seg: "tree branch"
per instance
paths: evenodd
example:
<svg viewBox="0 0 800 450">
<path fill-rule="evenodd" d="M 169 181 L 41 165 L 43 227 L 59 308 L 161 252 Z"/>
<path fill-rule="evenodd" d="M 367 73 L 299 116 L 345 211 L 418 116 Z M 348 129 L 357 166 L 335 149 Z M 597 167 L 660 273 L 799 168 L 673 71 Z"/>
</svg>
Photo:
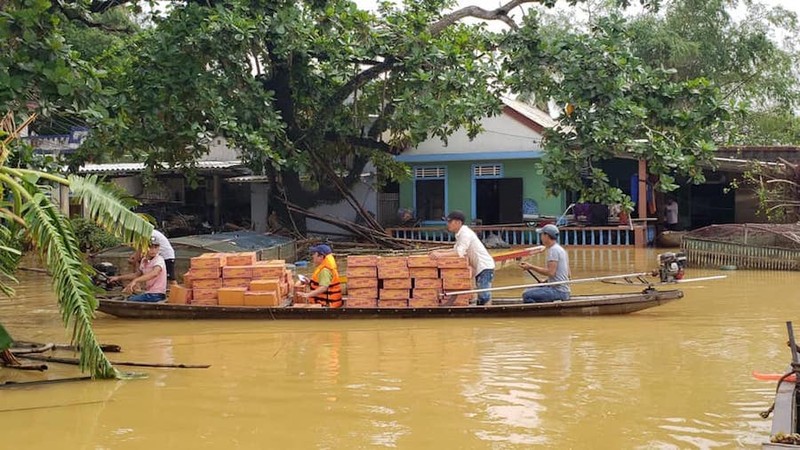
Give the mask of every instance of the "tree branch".
<svg viewBox="0 0 800 450">
<path fill-rule="evenodd" d="M 531 3 L 541 3 L 541 0 L 513 0 L 495 10 L 488 10 L 475 6 L 470 6 L 462 8 L 442 17 L 439 21 L 431 25 L 429 28 L 430 33 L 434 36 L 438 35 L 449 26 L 458 21 L 467 17 L 477 18 L 487 20 L 499 20 L 505 23 L 511 28 L 517 30 L 518 26 L 507 14 L 514 8 L 521 5 Z"/>
</svg>

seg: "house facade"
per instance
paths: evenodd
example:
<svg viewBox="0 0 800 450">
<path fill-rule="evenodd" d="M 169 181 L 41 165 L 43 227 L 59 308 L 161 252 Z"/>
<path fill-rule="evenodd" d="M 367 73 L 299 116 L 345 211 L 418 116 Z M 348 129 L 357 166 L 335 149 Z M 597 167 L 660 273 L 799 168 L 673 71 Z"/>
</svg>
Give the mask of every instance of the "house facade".
<svg viewBox="0 0 800 450">
<path fill-rule="evenodd" d="M 482 120 L 483 131 L 470 141 L 465 129 L 460 129 L 444 142 L 437 138 L 427 140 L 397 156 L 396 160 L 407 163 L 411 167 L 412 179 L 399 185 L 399 208 L 412 210 L 417 220 L 426 225 L 440 223 L 447 212 L 457 209 L 464 211 L 468 221 L 488 225 L 521 223 L 538 215 L 558 216 L 564 211 L 565 203 L 563 196 L 549 196 L 546 192 L 544 178 L 537 167 L 542 154 L 541 142 L 543 130 L 556 124 L 547 113 L 515 100 L 505 99 L 501 114 Z"/>
</svg>

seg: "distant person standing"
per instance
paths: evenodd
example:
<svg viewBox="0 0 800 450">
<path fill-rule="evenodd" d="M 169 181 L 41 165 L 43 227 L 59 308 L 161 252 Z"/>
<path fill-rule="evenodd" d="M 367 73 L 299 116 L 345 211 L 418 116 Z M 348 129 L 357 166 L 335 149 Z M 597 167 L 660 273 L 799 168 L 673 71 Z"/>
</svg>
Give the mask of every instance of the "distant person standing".
<svg viewBox="0 0 800 450">
<path fill-rule="evenodd" d="M 664 213 L 665 225 L 667 230 L 674 231 L 678 230 L 678 216 L 679 210 L 678 204 L 675 199 L 670 197 L 667 201 L 664 209 Z"/>
<path fill-rule="evenodd" d="M 527 270 L 531 270 L 548 277 L 547 283 L 562 282 L 567 282 L 570 276 L 569 261 L 567 253 L 557 242 L 559 230 L 555 225 L 549 224 L 537 230 L 547 251 L 546 263 L 544 267 L 533 265 L 526 262 L 521 262 L 520 267 Z M 523 294 L 523 303 L 538 303 L 558 301 L 570 299 L 571 290 L 567 283 L 551 286 L 539 286 L 528 289 Z"/>
<path fill-rule="evenodd" d="M 159 254 L 165 261 L 167 277 L 169 281 L 175 280 L 175 252 L 166 236 L 157 230 L 154 229 L 151 236 L 159 246 Z"/>
<path fill-rule="evenodd" d="M 448 256 L 466 257 L 475 275 L 477 289 L 491 289 L 494 276 L 495 263 L 492 257 L 474 231 L 464 224 L 465 216 L 463 212 L 454 209 L 446 218 L 448 231 L 455 234 L 456 241 L 453 250 L 437 250 L 430 253 L 433 258 Z M 491 291 L 478 292 L 477 305 L 488 305 L 491 300 Z"/>
</svg>

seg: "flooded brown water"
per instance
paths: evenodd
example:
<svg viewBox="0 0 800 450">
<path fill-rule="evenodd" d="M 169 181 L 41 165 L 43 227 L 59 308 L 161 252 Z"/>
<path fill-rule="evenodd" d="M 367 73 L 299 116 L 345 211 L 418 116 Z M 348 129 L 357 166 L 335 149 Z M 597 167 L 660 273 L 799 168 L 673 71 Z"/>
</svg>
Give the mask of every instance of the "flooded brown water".
<svg viewBox="0 0 800 450">
<path fill-rule="evenodd" d="M 771 404 L 774 384 L 752 379 L 751 371 L 780 372 L 789 362 L 784 321 L 799 323 L 798 310 L 800 273 L 732 271 L 725 280 L 683 285 L 685 299 L 661 307 L 622 317 L 278 322 L 236 321 L 134 321 L 99 315 L 94 325 L 101 342 L 122 345 L 124 353 L 110 355 L 113 360 L 211 364 L 211 369 L 143 369 L 149 378 L 136 380 L 87 382 L 0 391 L 0 448 L 53 449 L 350 449 L 374 447 L 483 449 L 532 448 L 619 449 L 754 448 L 769 434 L 769 423 L 757 415 Z M 41 342 L 65 342 L 66 335 L 44 275 L 23 271 L 16 299 L 0 301 L 0 318 L 15 338 Z M 574 277 L 627 273 L 655 268 L 654 250 L 570 250 Z M 46 375 L 1 370 L 0 381 L 77 375 L 74 369 L 53 364 Z M 529 283 L 531 279 L 517 269 L 502 269 L 497 275 L 495 286 Z M 575 286 L 574 293 L 612 292 L 621 288 L 594 283 Z M 724 272 L 691 270 L 688 277 L 716 275 Z"/>
</svg>

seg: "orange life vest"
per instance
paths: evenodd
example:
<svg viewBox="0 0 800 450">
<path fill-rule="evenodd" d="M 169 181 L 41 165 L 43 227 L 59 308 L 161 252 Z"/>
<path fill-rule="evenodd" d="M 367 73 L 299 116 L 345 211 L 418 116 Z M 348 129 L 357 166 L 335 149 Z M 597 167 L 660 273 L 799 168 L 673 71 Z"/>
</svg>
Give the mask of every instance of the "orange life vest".
<svg viewBox="0 0 800 450">
<path fill-rule="evenodd" d="M 332 272 L 333 276 L 331 282 L 326 291 L 311 298 L 315 303 L 334 308 L 338 308 L 343 305 L 342 290 L 340 279 L 335 261 L 332 254 L 325 256 L 321 264 L 316 268 L 311 277 L 310 286 L 311 290 L 314 290 L 320 286 L 319 279 L 319 275 L 322 270 L 326 268 Z"/>
</svg>

